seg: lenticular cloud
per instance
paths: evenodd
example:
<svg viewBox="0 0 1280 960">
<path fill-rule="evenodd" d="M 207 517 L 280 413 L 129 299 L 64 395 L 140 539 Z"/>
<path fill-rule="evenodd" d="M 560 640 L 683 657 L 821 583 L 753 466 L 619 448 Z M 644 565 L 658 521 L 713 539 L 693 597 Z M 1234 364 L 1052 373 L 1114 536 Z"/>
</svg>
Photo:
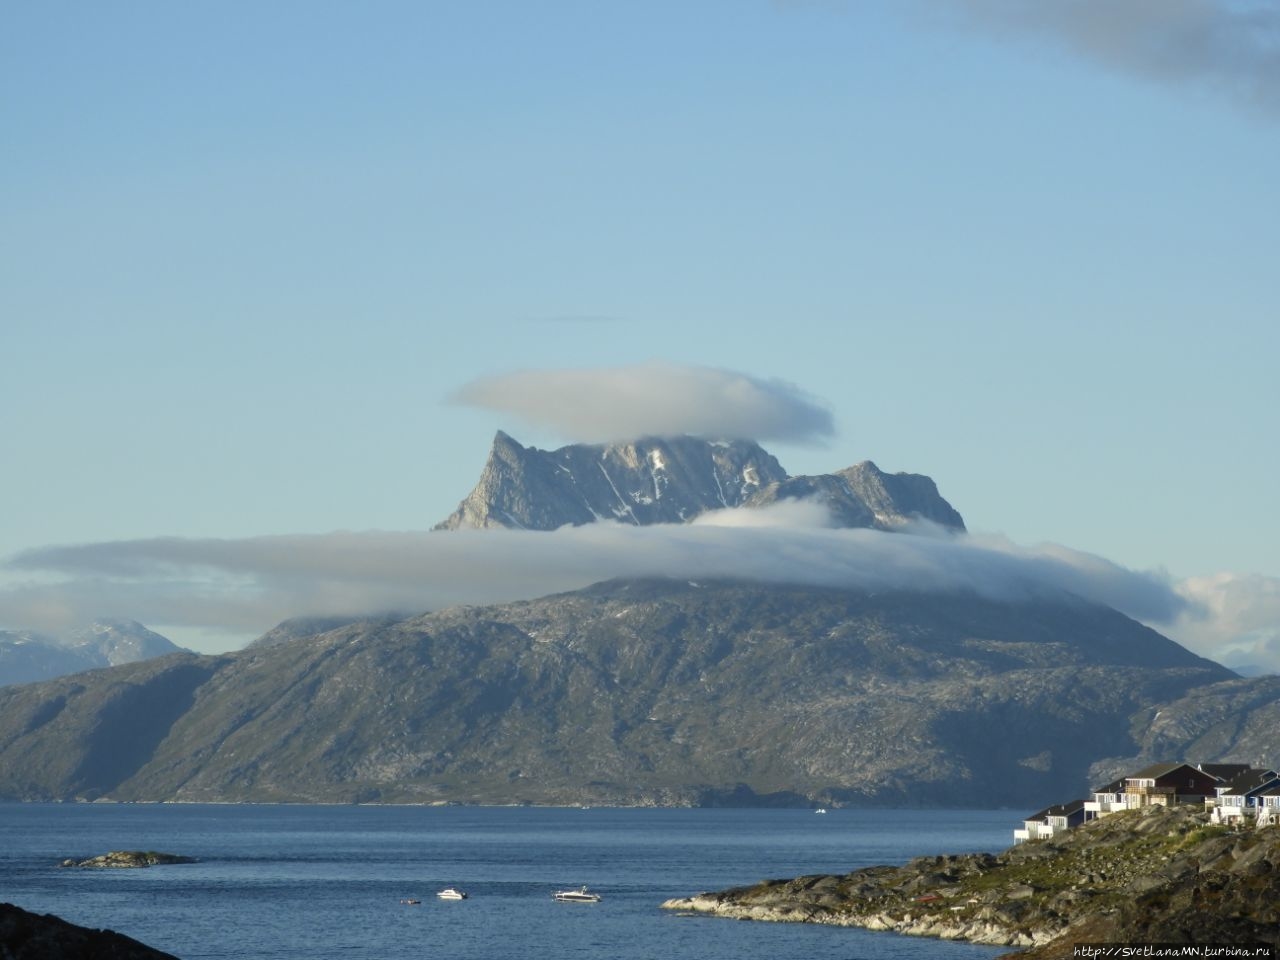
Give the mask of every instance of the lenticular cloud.
<svg viewBox="0 0 1280 960">
<path fill-rule="evenodd" d="M 709 439 L 744 439 L 814 445 L 835 433 L 831 412 L 791 383 L 773 379 L 765 380 L 732 370 L 654 362 L 611 368 L 523 371 L 481 378 L 464 385 L 452 397 L 453 402 L 511 414 L 575 442 L 611 442 L 647 436 L 689 435 Z"/>
</svg>

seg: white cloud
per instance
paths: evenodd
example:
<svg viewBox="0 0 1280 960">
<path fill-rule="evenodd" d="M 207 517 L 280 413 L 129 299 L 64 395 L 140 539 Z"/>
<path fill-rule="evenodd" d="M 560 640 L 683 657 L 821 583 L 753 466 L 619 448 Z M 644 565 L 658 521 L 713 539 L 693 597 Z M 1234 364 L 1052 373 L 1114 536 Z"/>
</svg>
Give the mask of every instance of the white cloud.
<svg viewBox="0 0 1280 960">
<path fill-rule="evenodd" d="M 791 498 L 779 501 L 763 509 L 730 508 L 708 511 L 699 515 L 692 521 L 692 525 L 728 528 L 779 528 L 796 530 L 829 528 L 833 526 L 833 519 L 829 508 L 826 504 L 814 499 Z"/>
<path fill-rule="evenodd" d="M 1014 602 L 1063 590 L 1112 607 L 1152 625 L 1199 654 L 1237 668 L 1280 674 L 1280 579 L 1227 573 L 1172 582 L 1166 574 L 1131 571 L 1098 556 L 1049 543 L 1027 548 L 995 535 L 958 535 L 927 524 L 896 533 L 830 527 L 827 511 L 815 502 L 785 501 L 763 510 L 717 510 L 692 524 L 642 527 L 603 523 L 554 531 L 350 532 L 224 540 L 165 538 L 42 548 L 23 552 L 9 563 L 10 572 L 31 578 L 0 588 L 0 626 L 60 631 L 96 617 L 115 616 L 186 632 L 205 631 L 247 639 L 294 615 L 356 615 L 394 611 L 410 614 L 457 604 L 495 603 L 575 589 L 612 577 L 661 576 L 685 579 L 736 578 L 881 590 L 963 591 Z"/>
<path fill-rule="evenodd" d="M 1280 110 L 1280 9 L 1274 3 L 1255 0 L 934 0 L 968 15 L 972 22 L 987 29 L 1038 34 L 1049 37 L 1078 54 L 1118 70 L 1163 82 L 1205 83 L 1271 111 Z"/>
<path fill-rule="evenodd" d="M 374 532 L 220 540 L 153 539 L 26 550 L 12 561 L 13 568 L 60 578 L 58 583 L 15 585 L 0 592 L 0 623 L 40 628 L 53 615 L 72 622 L 105 615 L 126 616 L 146 623 L 257 633 L 290 616 L 423 611 L 461 603 L 480 604 L 540 596 L 615 577 L 661 576 L 685 579 L 734 578 L 883 590 L 966 591 L 1013 602 L 1066 590 L 1113 606 L 1139 619 L 1166 623 L 1182 613 L 1187 602 L 1158 578 L 1128 570 L 1097 557 L 1057 547 L 1023 548 L 999 539 L 825 528 L 820 511 L 783 503 L 774 510 L 727 512 L 700 524 L 640 527 L 602 523 L 547 532 L 501 530 L 397 533 Z"/>
<path fill-rule="evenodd" d="M 1191 650 L 1235 668 L 1253 672 L 1280 673 L 1280 579 L 1253 574 L 1220 573 L 1215 575 L 1185 579 L 1176 585 L 1177 593 L 1189 602 L 1187 609 L 1168 629 L 1169 634 Z"/>
<path fill-rule="evenodd" d="M 481 378 L 464 385 L 451 398 L 454 402 L 509 414 L 576 442 L 611 442 L 655 435 L 688 435 L 711 439 L 744 439 L 812 444 L 834 435 L 833 416 L 823 405 L 793 385 L 777 379 L 762 379 L 731 370 L 657 362 L 609 368 L 521 371 Z"/>
</svg>

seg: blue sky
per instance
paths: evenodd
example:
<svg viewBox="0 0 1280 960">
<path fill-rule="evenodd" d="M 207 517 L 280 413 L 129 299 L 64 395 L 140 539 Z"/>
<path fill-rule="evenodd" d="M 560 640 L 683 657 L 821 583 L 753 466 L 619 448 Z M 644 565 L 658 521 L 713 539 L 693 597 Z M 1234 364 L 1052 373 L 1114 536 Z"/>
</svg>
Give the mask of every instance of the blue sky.
<svg viewBox="0 0 1280 960">
<path fill-rule="evenodd" d="M 474 483 L 496 428 L 543 447 L 568 439 L 448 398 L 475 379 L 524 370 L 603 369 L 657 360 L 790 382 L 832 411 L 837 432 L 822 445 L 767 444 L 792 474 L 826 472 L 862 460 L 932 476 L 974 531 L 1094 553 L 1128 569 L 1254 584 L 1243 627 L 1280 650 L 1280 512 L 1276 508 L 1280 261 L 1280 40 L 1273 6 L 1226 0 L 1123 0 L 1106 19 L 1100 0 L 907 0 L 903 2 L 481 3 L 18 3 L 7 7 L 0 37 L 0 324 L 3 493 L 0 557 L 61 544 L 425 529 L 449 513 Z M 58 572 L 9 569 L 13 591 Z M 18 608 L 0 601 L 0 626 L 20 627 Z"/>
</svg>

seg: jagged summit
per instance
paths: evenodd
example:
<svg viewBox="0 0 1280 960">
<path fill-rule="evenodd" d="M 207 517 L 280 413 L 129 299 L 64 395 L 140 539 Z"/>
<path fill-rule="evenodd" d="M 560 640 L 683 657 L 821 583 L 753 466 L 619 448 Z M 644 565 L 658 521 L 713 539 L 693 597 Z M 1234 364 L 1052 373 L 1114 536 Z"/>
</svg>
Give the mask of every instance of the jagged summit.
<svg viewBox="0 0 1280 960">
<path fill-rule="evenodd" d="M 740 505 L 763 487 L 788 477 L 775 458 L 751 441 L 711 442 L 690 437 L 650 438 L 603 445 L 573 444 L 549 452 L 524 446 L 499 430 L 477 486 L 450 517 L 438 525 L 437 529 L 503 527 L 545 530 L 606 520 L 642 525 L 685 522 L 706 511 Z"/>
<path fill-rule="evenodd" d="M 524 446 L 499 429 L 478 484 L 453 514 L 437 525 L 436 529 L 499 527 L 544 530 L 605 520 L 641 525 L 688 522 L 707 511 L 739 506 L 760 507 L 788 499 L 815 498 L 826 504 L 838 526 L 894 529 L 920 517 L 962 531 L 963 519 L 939 493 L 930 477 L 907 473 L 886 474 L 868 460 L 829 475 L 790 477 L 773 456 L 751 440 L 712 441 L 691 437 L 649 437 L 627 442 L 597 445 L 575 444 L 548 451 Z"/>
</svg>

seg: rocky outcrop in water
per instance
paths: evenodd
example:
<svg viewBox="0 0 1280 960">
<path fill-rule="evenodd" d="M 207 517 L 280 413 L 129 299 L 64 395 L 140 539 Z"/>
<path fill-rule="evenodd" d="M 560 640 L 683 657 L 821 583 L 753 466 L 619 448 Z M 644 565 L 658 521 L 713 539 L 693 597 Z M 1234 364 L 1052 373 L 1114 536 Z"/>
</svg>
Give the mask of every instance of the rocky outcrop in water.
<svg viewBox="0 0 1280 960">
<path fill-rule="evenodd" d="M 1024 956 L 1047 960 L 1070 957 L 1075 943 L 1265 943 L 1280 948 L 1280 827 L 1242 829 L 1211 825 L 1202 808 L 1185 806 L 1118 813 L 1047 840 L 1018 845 L 998 855 L 985 853 L 918 858 L 903 866 L 871 867 L 840 876 L 823 875 L 764 881 L 752 886 L 670 900 L 663 908 L 740 919 L 833 924 L 914 935 L 1029 948 Z"/>
<path fill-rule="evenodd" d="M 114 931 L 91 929 L 75 925 L 53 915 L 33 913 L 9 903 L 0 903 L 0 957 L 4 960 L 178 960 L 173 955 L 155 949 Z"/>
<path fill-rule="evenodd" d="M 105 854 L 78 861 L 71 859 L 64 860 L 59 866 L 66 867 L 95 868 L 145 868 L 158 865 L 183 864 L 198 862 L 194 858 L 152 851 L 112 851 Z"/>
</svg>

